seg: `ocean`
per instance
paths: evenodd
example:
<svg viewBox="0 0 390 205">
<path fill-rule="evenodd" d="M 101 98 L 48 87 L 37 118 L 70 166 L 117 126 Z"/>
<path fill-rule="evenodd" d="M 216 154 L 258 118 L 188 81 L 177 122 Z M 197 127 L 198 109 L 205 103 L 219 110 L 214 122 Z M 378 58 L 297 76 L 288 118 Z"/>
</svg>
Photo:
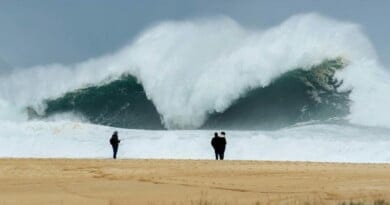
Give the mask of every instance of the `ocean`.
<svg viewBox="0 0 390 205">
<path fill-rule="evenodd" d="M 226 131 L 228 143 L 226 159 L 255 160 L 358 162 L 390 162 L 390 112 L 388 108 L 390 101 L 390 75 L 388 70 L 381 64 L 371 43 L 359 26 L 352 23 L 338 21 L 313 13 L 292 16 L 279 25 L 263 30 L 244 27 L 228 17 L 220 17 L 161 22 L 145 30 L 133 41 L 116 52 L 70 65 L 55 64 L 16 69 L 0 75 L 0 157 L 21 157 L 110 158 L 111 148 L 108 141 L 113 131 L 117 130 L 122 141 L 119 150 L 118 158 L 210 159 L 214 158 L 210 142 L 214 132 Z"/>
</svg>

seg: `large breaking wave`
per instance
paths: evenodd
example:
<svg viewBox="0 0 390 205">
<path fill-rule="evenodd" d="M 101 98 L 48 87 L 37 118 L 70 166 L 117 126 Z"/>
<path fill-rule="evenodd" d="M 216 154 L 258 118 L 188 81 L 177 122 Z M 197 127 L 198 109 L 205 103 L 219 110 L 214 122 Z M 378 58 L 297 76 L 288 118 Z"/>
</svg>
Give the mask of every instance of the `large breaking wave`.
<svg viewBox="0 0 390 205">
<path fill-rule="evenodd" d="M 115 53 L 69 66 L 59 65 L 39 66 L 27 69 L 22 69 L 0 77 L 0 118 L 4 120 L 26 120 L 28 116 L 45 117 L 62 112 L 72 112 L 94 123 L 134 128 L 151 128 L 186 129 L 219 127 L 236 129 L 277 127 L 290 125 L 298 122 L 336 117 L 340 117 L 352 123 L 375 126 L 390 126 L 390 118 L 386 110 L 390 100 L 390 95 L 386 94 L 390 87 L 389 74 L 379 63 L 372 45 L 357 25 L 350 23 L 340 22 L 315 14 L 295 15 L 277 26 L 266 30 L 246 29 L 228 17 L 164 22 L 145 30 L 134 42 Z M 333 73 L 331 63 L 336 62 L 337 66 L 342 68 Z"/>
<path fill-rule="evenodd" d="M 308 70 L 298 69 L 285 73 L 267 86 L 254 89 L 249 91 L 223 112 L 210 114 L 201 128 L 250 129 L 263 129 L 278 128 L 294 124 L 298 122 L 314 120 L 325 120 L 337 117 L 344 117 L 349 111 L 349 91 L 339 92 L 338 88 L 343 84 L 334 78 L 335 72 L 345 66 L 341 59 L 329 60 Z M 148 100 L 142 85 L 138 83 L 133 76 L 125 75 L 105 85 L 92 86 L 67 93 L 59 98 L 46 100 L 44 114 L 40 115 L 30 107 L 30 117 L 41 118 L 49 117 L 58 114 L 70 112 L 79 114 L 94 123 L 119 127 L 145 129 L 163 129 L 159 115 L 152 102 Z"/>
</svg>

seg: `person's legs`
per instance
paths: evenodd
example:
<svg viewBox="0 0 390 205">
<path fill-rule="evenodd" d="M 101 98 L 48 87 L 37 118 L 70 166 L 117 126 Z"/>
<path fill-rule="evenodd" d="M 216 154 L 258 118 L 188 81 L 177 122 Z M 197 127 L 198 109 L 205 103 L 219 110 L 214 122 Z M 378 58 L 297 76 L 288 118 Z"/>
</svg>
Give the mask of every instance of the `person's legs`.
<svg viewBox="0 0 390 205">
<path fill-rule="evenodd" d="M 117 152 L 118 150 L 118 146 L 113 146 L 113 159 L 116 159 Z"/>
<path fill-rule="evenodd" d="M 222 160 L 221 151 L 218 151 L 217 155 L 218 155 L 219 160 Z"/>
<path fill-rule="evenodd" d="M 225 148 L 222 148 L 220 151 L 220 160 L 224 160 L 224 156 Z"/>
<path fill-rule="evenodd" d="M 215 159 L 218 160 L 218 153 L 216 149 L 215 150 Z"/>
</svg>

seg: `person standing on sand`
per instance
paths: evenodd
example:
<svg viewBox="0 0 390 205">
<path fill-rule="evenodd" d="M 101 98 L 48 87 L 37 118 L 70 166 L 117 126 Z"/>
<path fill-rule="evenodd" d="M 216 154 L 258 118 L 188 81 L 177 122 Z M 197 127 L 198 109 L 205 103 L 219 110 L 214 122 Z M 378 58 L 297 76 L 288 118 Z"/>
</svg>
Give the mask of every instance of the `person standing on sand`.
<svg viewBox="0 0 390 205">
<path fill-rule="evenodd" d="M 220 160 L 224 160 L 224 155 L 227 142 L 225 136 L 225 132 L 222 131 L 221 134 L 221 136 L 219 136 L 218 144 L 219 148 L 219 154 Z"/>
<path fill-rule="evenodd" d="M 116 159 L 118 148 L 120 141 L 118 137 L 118 133 L 119 132 L 115 131 L 112 136 L 110 140 L 110 143 L 113 149 L 113 159 Z"/>
<path fill-rule="evenodd" d="M 216 133 L 215 131 L 214 136 L 211 141 L 211 144 L 214 149 L 215 155 L 215 159 L 218 160 L 218 155 L 217 142 L 219 137 L 217 131 Z"/>
</svg>

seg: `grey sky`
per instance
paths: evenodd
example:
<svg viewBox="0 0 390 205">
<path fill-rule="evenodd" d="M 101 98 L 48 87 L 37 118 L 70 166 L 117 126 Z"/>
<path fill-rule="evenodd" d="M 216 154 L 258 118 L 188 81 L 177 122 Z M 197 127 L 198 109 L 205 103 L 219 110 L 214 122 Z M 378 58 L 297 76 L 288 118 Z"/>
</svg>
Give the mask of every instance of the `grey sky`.
<svg viewBox="0 0 390 205">
<path fill-rule="evenodd" d="M 165 20 L 174 20 L 221 15 L 229 16 L 245 26 L 264 28 L 275 25 L 286 19 L 290 16 L 299 13 L 315 12 L 344 21 L 350 21 L 360 24 L 376 48 L 382 62 L 386 65 L 390 65 L 390 27 L 387 22 L 390 17 L 390 1 L 384 0 L 367 1 L 359 0 L 279 0 L 260 1 L 199 0 L 195 1 L 175 0 L 112 1 L 104 0 L 85 0 L 81 1 L 71 0 L 67 1 L 47 0 L 26 1 L 10 0 L 0 0 L 0 70 L 5 63 L 17 67 L 26 67 L 51 63 L 60 63 L 67 64 L 82 61 L 91 57 L 96 57 L 116 50 L 132 40 L 138 33 L 154 23 Z"/>
</svg>

